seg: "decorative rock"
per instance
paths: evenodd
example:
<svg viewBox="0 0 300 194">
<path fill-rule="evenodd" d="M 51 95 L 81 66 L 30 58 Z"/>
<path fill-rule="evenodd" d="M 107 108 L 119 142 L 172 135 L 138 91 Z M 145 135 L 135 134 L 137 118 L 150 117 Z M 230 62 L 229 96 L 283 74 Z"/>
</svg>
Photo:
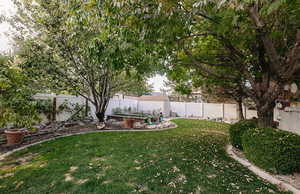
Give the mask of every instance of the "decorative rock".
<svg viewBox="0 0 300 194">
<path fill-rule="evenodd" d="M 83 122 L 79 121 L 78 124 L 80 126 L 84 126 L 87 125 Z"/>
<path fill-rule="evenodd" d="M 97 129 L 101 130 L 105 128 L 105 123 L 101 122 L 96 124 Z"/>
<path fill-rule="evenodd" d="M 147 125 L 140 122 L 136 122 L 134 125 L 134 128 L 145 128 L 146 126 Z"/>
<path fill-rule="evenodd" d="M 155 125 L 148 125 L 147 124 L 146 129 L 154 129 L 158 127 Z"/>
<path fill-rule="evenodd" d="M 157 125 L 148 125 L 144 128 L 151 129 L 160 129 L 167 128 L 175 126 L 175 124 L 169 121 L 164 121 L 164 122 L 156 124 Z"/>
</svg>

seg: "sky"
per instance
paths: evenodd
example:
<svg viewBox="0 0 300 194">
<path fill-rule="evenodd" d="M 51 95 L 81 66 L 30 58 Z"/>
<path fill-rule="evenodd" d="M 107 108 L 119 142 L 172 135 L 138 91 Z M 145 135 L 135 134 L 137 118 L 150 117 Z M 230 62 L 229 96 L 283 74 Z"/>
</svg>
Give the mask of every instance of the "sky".
<svg viewBox="0 0 300 194">
<path fill-rule="evenodd" d="M 160 92 L 160 89 L 165 89 L 164 82 L 168 80 L 167 79 L 165 76 L 157 75 L 149 79 L 148 83 L 153 85 L 153 90 L 157 92 Z"/>
<path fill-rule="evenodd" d="M 9 24 L 5 23 L 0 23 L 0 53 L 4 51 L 9 51 L 7 50 L 11 49 L 10 42 L 9 38 L 4 33 L 9 31 Z M 162 90 L 164 87 L 164 81 L 168 80 L 167 79 L 165 76 L 157 75 L 149 79 L 148 83 L 153 85 L 153 87 L 154 91 L 159 92 L 161 88 Z M 11 15 L 14 13 L 13 4 L 11 0 L 0 0 L 0 14 Z"/>
<path fill-rule="evenodd" d="M 5 23 L 0 23 L 0 52 L 7 51 L 10 47 L 9 43 L 9 39 L 6 37 L 4 33 L 9 31 L 9 24 Z M 0 0 L 0 14 L 9 15 L 13 14 L 14 10 L 13 9 L 13 5 L 11 1 L 12 0 Z"/>
</svg>

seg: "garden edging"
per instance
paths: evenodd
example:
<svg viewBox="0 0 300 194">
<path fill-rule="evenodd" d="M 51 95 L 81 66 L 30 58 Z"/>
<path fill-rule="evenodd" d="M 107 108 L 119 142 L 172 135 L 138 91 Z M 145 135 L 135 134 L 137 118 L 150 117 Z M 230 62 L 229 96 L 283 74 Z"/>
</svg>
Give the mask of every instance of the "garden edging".
<svg viewBox="0 0 300 194">
<path fill-rule="evenodd" d="M 300 190 L 296 188 L 292 185 L 286 182 L 280 180 L 263 170 L 254 165 L 247 160 L 240 157 L 236 154 L 234 153 L 232 145 L 227 145 L 226 147 L 226 151 L 230 157 L 234 159 L 241 164 L 246 167 L 251 171 L 260 177 L 277 186 L 282 189 L 287 191 L 291 191 L 295 194 L 300 194 Z"/>
<path fill-rule="evenodd" d="M 12 150 L 0 155 L 0 161 L 4 159 L 8 156 L 14 153 L 15 152 L 25 149 L 32 146 L 40 144 L 46 142 L 54 140 L 61 138 L 66 137 L 77 135 L 87 134 L 94 133 L 111 132 L 150 132 L 159 131 L 163 131 L 176 128 L 178 127 L 176 123 L 172 122 L 174 125 L 174 126 L 166 128 L 158 129 L 148 129 L 138 130 L 134 129 L 124 130 L 101 130 L 95 131 L 83 132 L 71 134 L 64 135 L 56 137 L 55 137 L 37 142 L 23 146 L 24 147 L 15 148 L 17 149 Z"/>
</svg>

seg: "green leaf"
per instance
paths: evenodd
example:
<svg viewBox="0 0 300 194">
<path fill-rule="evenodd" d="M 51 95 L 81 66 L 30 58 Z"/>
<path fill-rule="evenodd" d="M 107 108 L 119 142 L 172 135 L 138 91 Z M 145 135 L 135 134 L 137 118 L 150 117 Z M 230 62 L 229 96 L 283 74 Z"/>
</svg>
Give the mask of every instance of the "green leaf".
<svg viewBox="0 0 300 194">
<path fill-rule="evenodd" d="M 286 0 L 278 0 L 274 2 L 270 4 L 270 5 L 267 10 L 267 15 L 268 15 L 279 9 L 285 2 L 286 4 Z"/>
</svg>

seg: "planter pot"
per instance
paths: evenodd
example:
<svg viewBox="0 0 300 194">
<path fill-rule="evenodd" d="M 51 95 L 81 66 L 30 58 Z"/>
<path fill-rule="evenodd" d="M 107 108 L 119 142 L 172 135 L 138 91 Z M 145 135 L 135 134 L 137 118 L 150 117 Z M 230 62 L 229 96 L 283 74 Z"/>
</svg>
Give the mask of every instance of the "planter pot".
<svg viewBox="0 0 300 194">
<path fill-rule="evenodd" d="M 5 133 L 7 141 L 7 145 L 9 146 L 16 145 L 20 144 L 23 140 L 25 134 L 24 131 L 20 130 L 6 130 Z"/>
<path fill-rule="evenodd" d="M 134 119 L 129 119 L 125 118 L 124 121 L 124 128 L 128 128 L 126 129 L 130 128 L 133 128 L 134 124 Z"/>
</svg>

